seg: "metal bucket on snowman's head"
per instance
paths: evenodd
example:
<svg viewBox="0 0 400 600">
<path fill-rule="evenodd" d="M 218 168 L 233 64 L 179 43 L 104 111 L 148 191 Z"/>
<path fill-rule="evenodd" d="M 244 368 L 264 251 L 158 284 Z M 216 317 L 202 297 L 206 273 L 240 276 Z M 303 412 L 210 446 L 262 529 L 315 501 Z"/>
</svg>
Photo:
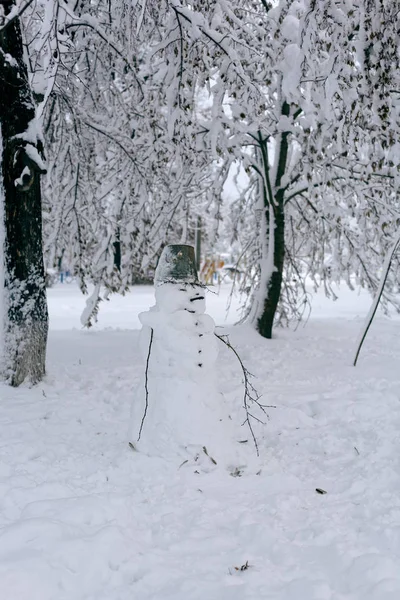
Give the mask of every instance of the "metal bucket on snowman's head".
<svg viewBox="0 0 400 600">
<path fill-rule="evenodd" d="M 195 258 L 195 252 L 193 246 L 180 244 L 178 245 L 169 245 L 164 248 L 159 260 L 155 273 L 154 282 L 156 286 L 166 283 L 186 283 L 194 285 L 200 285 L 197 272 Z"/>
</svg>

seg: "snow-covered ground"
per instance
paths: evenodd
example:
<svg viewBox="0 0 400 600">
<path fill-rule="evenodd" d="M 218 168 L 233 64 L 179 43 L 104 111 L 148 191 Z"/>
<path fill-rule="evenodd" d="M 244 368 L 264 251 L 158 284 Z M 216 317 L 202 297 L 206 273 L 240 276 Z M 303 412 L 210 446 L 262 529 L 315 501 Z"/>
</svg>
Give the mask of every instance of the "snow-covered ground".
<svg viewBox="0 0 400 600">
<path fill-rule="evenodd" d="M 44 383 L 32 389 L 1 387 L 0 420 L 0 599 L 9 600 L 400 600 L 400 321 L 377 316 L 356 368 L 351 366 L 355 341 L 371 300 L 366 294 L 351 293 L 343 286 L 335 303 L 315 295 L 313 313 L 308 323 L 295 331 L 278 330 L 274 341 L 263 340 L 245 327 L 231 328 L 231 340 L 252 373 L 263 402 L 270 405 L 265 425 L 257 424 L 261 456 L 257 459 L 248 429 L 238 426 L 231 468 L 215 465 L 204 455 L 198 465 L 142 455 L 128 446 L 127 435 L 130 407 L 143 367 L 139 362 L 137 314 L 153 304 L 153 289 L 146 286 L 135 288 L 124 298 L 114 297 L 101 307 L 99 324 L 90 331 L 81 331 L 79 318 L 85 302 L 73 283 L 49 289 L 51 325 L 48 353 L 48 375 Z M 217 368 L 219 380 L 235 423 L 243 420 L 241 375 L 235 356 L 222 346 Z M 227 287 L 218 295 L 208 294 L 208 313 L 224 325 Z M 236 300 L 225 324 L 235 321 Z"/>
</svg>

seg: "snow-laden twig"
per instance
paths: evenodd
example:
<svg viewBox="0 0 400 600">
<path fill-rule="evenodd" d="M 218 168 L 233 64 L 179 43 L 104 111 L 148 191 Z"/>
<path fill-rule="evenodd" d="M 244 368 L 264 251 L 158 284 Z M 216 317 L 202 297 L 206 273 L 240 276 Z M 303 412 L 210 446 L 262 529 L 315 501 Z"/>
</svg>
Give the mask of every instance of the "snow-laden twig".
<svg viewBox="0 0 400 600">
<path fill-rule="evenodd" d="M 151 352 L 154 332 L 151 327 L 150 339 L 148 353 L 146 362 L 145 377 L 145 408 L 140 427 L 137 441 L 139 441 L 141 436 L 142 431 L 145 419 L 146 419 L 148 408 L 148 375 L 149 363 Z"/>
<path fill-rule="evenodd" d="M 353 366 L 356 366 L 359 355 L 364 341 L 371 325 L 381 298 L 390 268 L 394 256 L 399 248 L 400 242 L 400 231 L 395 241 L 389 250 L 386 255 L 381 277 L 376 293 L 375 297 L 365 321 L 364 325 L 357 343 L 355 357 L 353 362 Z"/>
<path fill-rule="evenodd" d="M 242 360 L 236 349 L 231 344 L 228 336 L 221 336 L 214 332 L 214 335 L 221 341 L 234 353 L 240 364 L 243 373 L 244 383 L 244 389 L 243 404 L 246 414 L 246 418 L 242 425 L 247 424 L 249 428 L 256 450 L 257 456 L 259 456 L 259 448 L 256 436 L 255 435 L 252 424 L 252 420 L 256 421 L 262 424 L 266 424 L 263 421 L 250 412 L 249 406 L 249 402 L 255 403 L 260 410 L 266 415 L 267 415 L 265 408 L 266 407 L 259 402 L 260 395 L 250 381 L 250 377 L 254 377 L 253 376 L 244 365 Z"/>
<path fill-rule="evenodd" d="M 97 317 L 99 308 L 99 305 L 102 300 L 100 296 L 101 284 L 101 278 L 96 284 L 92 293 L 88 299 L 86 300 L 86 304 L 81 316 L 80 320 L 83 327 L 91 328 L 92 324 L 92 320 L 97 321 Z"/>
</svg>

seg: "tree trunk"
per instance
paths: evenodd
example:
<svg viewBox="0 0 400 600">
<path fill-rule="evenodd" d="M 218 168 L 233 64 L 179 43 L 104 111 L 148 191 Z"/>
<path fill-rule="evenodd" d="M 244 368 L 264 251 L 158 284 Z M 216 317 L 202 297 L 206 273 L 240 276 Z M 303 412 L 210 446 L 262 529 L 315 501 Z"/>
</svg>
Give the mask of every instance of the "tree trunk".
<svg viewBox="0 0 400 600">
<path fill-rule="evenodd" d="M 115 241 L 113 242 L 114 258 L 114 267 L 118 270 L 116 271 L 121 272 L 121 250 L 120 231 L 120 227 L 117 227 L 115 235 Z"/>
<path fill-rule="evenodd" d="M 198 216 L 197 220 L 197 224 L 195 232 L 195 253 L 196 267 L 198 272 L 200 272 L 201 264 L 201 246 L 202 224 L 202 220 L 200 216 Z"/>
<path fill-rule="evenodd" d="M 42 221 L 40 176 L 44 171 L 41 154 L 43 146 L 36 128 L 35 109 L 28 78 L 27 68 L 24 61 L 20 21 L 16 19 L 0 31 L 0 120 L 3 144 L 2 173 L 4 196 L 4 287 L 4 362 L 5 374 L 11 385 L 18 386 L 27 378 L 34 383 L 40 381 L 45 373 L 45 361 L 48 327 L 48 317 L 42 247 Z M 7 16 L 15 3 L 9 0 L 0 0 Z"/>
<path fill-rule="evenodd" d="M 267 287 L 267 292 L 264 300 L 262 313 L 257 322 L 257 331 L 264 337 L 270 339 L 272 336 L 272 331 L 275 315 L 280 297 L 283 273 L 285 240 L 284 237 L 285 223 L 283 204 L 274 207 L 274 236 L 274 270 L 271 275 Z"/>
<path fill-rule="evenodd" d="M 261 314 L 257 321 L 257 331 L 265 338 L 271 339 L 274 319 L 280 297 L 285 255 L 285 224 L 284 201 L 284 190 L 280 187 L 287 164 L 289 132 L 282 132 L 280 136 L 279 144 L 276 149 L 278 161 L 273 189 L 270 184 L 268 158 L 266 148 L 261 147 L 265 177 L 264 184 L 264 208 L 268 220 L 267 235 L 273 235 L 274 242 L 273 246 L 274 268 L 268 280 Z M 290 116 L 290 105 L 284 101 L 282 108 L 282 115 Z M 271 203 L 273 208 L 273 224 L 268 216 Z M 260 144 L 268 144 L 265 139 Z"/>
</svg>

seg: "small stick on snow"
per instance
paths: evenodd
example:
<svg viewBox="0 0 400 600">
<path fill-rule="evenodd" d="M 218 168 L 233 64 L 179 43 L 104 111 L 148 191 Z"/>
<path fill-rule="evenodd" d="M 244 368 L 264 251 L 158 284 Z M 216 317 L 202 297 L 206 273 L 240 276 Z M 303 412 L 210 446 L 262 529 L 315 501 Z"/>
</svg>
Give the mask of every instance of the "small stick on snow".
<svg viewBox="0 0 400 600">
<path fill-rule="evenodd" d="M 217 463 L 215 459 L 211 456 L 209 455 L 206 447 L 204 445 L 203 447 L 203 451 L 207 457 L 211 460 L 212 463 L 213 461 L 213 464 L 217 465 Z"/>
<path fill-rule="evenodd" d="M 244 571 L 249 569 L 251 565 L 249 565 L 248 560 L 244 563 L 244 564 L 239 567 L 234 566 L 236 567 L 233 568 L 237 571 Z"/>
</svg>

